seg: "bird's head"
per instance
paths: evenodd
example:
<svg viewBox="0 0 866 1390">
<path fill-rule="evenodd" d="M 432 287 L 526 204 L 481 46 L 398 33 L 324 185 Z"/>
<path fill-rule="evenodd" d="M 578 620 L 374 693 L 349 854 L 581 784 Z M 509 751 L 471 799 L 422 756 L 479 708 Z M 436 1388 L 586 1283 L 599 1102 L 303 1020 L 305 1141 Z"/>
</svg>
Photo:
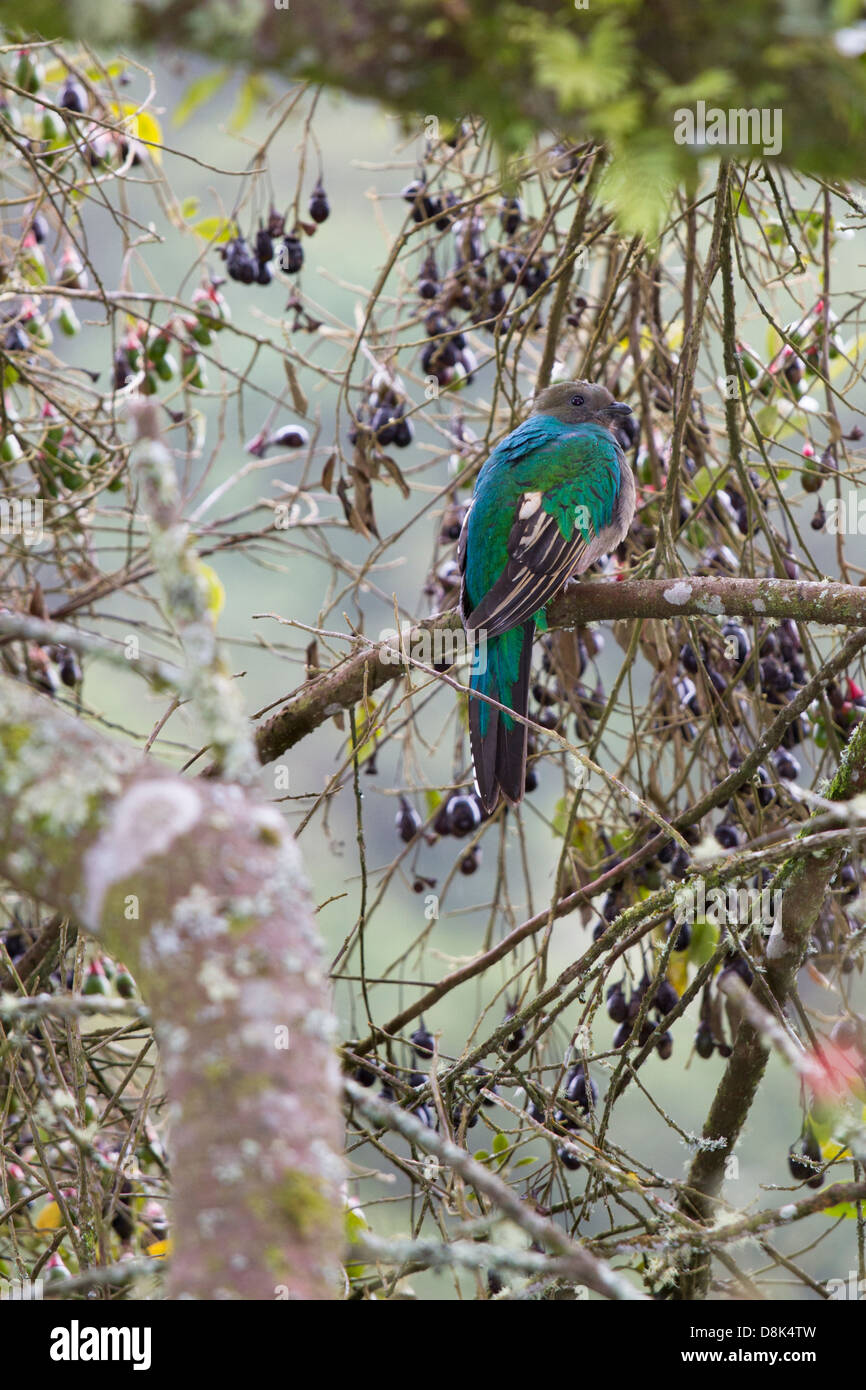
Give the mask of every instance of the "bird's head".
<svg viewBox="0 0 866 1390">
<path fill-rule="evenodd" d="M 631 414 L 631 407 L 624 403 L 616 401 L 606 387 L 585 381 L 560 382 L 541 391 L 535 400 L 532 413 L 552 416 L 567 424 L 596 423 L 610 429 L 624 417 Z"/>
</svg>

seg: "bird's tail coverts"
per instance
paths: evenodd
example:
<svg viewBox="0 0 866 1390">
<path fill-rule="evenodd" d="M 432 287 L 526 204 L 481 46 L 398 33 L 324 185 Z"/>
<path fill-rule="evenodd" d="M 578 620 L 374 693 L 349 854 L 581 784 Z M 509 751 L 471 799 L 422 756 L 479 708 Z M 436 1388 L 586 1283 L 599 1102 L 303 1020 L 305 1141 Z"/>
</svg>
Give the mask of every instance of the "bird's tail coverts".
<svg viewBox="0 0 866 1390">
<path fill-rule="evenodd" d="M 524 788 L 527 740 L 527 726 L 484 701 L 469 698 L 470 741 L 477 784 L 482 803 L 488 812 L 494 809 L 500 792 L 513 804 L 522 798 Z M 488 642 L 486 670 L 471 675 L 470 688 L 498 701 L 525 719 L 528 707 L 531 655 L 535 624 L 531 621 Z"/>
</svg>

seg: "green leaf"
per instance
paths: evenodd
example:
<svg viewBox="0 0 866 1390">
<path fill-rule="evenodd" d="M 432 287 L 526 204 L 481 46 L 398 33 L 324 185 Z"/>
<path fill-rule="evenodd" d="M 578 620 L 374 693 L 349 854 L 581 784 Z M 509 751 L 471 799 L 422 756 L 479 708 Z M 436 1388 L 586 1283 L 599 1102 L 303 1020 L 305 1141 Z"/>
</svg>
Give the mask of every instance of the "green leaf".
<svg viewBox="0 0 866 1390">
<path fill-rule="evenodd" d="M 692 933 L 688 953 L 689 961 L 698 966 L 705 964 L 710 958 L 718 945 L 720 929 L 718 926 L 703 919 L 698 919 L 692 926 Z"/>
<path fill-rule="evenodd" d="M 652 238 L 657 234 L 670 212 L 679 171 L 677 147 L 670 140 L 666 141 L 656 132 L 649 131 L 636 135 L 627 146 L 615 148 L 613 158 L 602 178 L 599 190 L 599 200 L 610 204 L 616 212 L 619 224 L 624 232 Z"/>
<path fill-rule="evenodd" d="M 678 85 L 668 85 L 661 74 L 655 77 L 654 83 L 666 104 L 671 108 L 694 105 L 698 100 L 704 100 L 708 105 L 723 101 L 735 88 L 735 79 L 728 70 L 721 68 L 709 68 L 702 71 L 689 82 Z"/>
<path fill-rule="evenodd" d="M 370 1229 L 362 1211 L 352 1208 L 347 1208 L 345 1212 L 345 1227 L 347 1239 L 353 1243 L 357 1241 L 361 1235 Z"/>
<path fill-rule="evenodd" d="M 769 437 L 773 437 L 778 426 L 779 422 L 779 413 L 776 406 L 768 405 L 761 408 L 757 413 L 755 417 L 756 423 L 762 434 Z"/>
<path fill-rule="evenodd" d="M 236 134 L 243 130 L 249 123 L 256 105 L 268 97 L 270 89 L 266 81 L 260 74 L 252 73 L 244 79 L 238 94 L 229 123 L 229 130 Z"/>
<path fill-rule="evenodd" d="M 207 217 L 191 225 L 191 229 L 200 237 L 210 242 L 225 242 L 229 239 L 234 229 L 234 223 L 220 217 Z"/>
<path fill-rule="evenodd" d="M 589 820 L 577 818 L 572 828 L 571 844 L 577 851 L 584 862 L 591 866 L 601 858 L 601 847 Z M 557 802 L 552 823 L 553 833 L 560 837 L 564 836 L 567 828 L 571 804 L 570 800 L 563 798 Z"/>
<path fill-rule="evenodd" d="M 688 483 L 690 493 L 694 495 L 698 501 L 703 501 L 713 489 L 717 480 L 717 470 L 711 470 L 705 466 L 701 466 Z"/>
<path fill-rule="evenodd" d="M 822 1147 L 831 1139 L 838 1120 L 838 1113 L 835 1106 L 815 1101 L 806 1118 L 806 1124 Z"/>
<path fill-rule="evenodd" d="M 823 1215 L 831 1218 L 843 1218 L 856 1219 L 858 1214 L 856 1206 L 852 1203 L 846 1202 L 842 1202 L 830 1207 L 825 1208 L 821 1211 Z"/>
<path fill-rule="evenodd" d="M 582 40 L 567 30 L 552 27 L 543 22 L 528 25 L 527 39 L 534 56 L 535 77 L 539 85 L 554 90 L 561 111 L 602 108 L 618 96 L 630 85 L 631 51 L 626 31 L 619 15 L 607 14 L 596 21 L 588 36 Z"/>
<path fill-rule="evenodd" d="M 494 1154 L 501 1154 L 509 1149 L 509 1141 L 503 1133 L 497 1132 L 493 1140 L 492 1146 Z"/>
<path fill-rule="evenodd" d="M 204 74 L 189 85 L 180 100 L 173 116 L 173 123 L 179 127 L 186 123 L 192 115 L 224 85 L 229 75 L 229 69 L 224 67 L 215 71 Z"/>
</svg>

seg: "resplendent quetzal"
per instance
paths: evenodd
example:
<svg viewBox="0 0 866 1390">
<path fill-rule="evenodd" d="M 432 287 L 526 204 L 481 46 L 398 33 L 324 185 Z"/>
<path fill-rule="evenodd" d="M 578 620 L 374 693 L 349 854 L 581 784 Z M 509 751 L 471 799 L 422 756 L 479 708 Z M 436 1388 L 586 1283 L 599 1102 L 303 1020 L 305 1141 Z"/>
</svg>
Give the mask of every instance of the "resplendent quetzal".
<svg viewBox="0 0 866 1390">
<path fill-rule="evenodd" d="M 462 577 L 461 612 L 469 638 L 486 639 L 486 663 L 476 660 L 470 680 L 471 689 L 498 701 L 521 717 L 527 714 L 532 644 L 536 625 L 546 628 L 544 607 L 571 575 L 579 574 L 620 544 L 628 531 L 636 505 L 633 473 L 610 429 L 632 409 L 614 399 L 604 386 L 578 381 L 555 384 L 539 393 L 530 416 L 495 447 L 479 473 L 457 550 Z M 492 811 L 501 792 L 512 805 L 520 801 L 524 788 L 528 727 L 487 702 L 469 696 L 470 741 L 478 790 L 485 809 Z"/>
</svg>

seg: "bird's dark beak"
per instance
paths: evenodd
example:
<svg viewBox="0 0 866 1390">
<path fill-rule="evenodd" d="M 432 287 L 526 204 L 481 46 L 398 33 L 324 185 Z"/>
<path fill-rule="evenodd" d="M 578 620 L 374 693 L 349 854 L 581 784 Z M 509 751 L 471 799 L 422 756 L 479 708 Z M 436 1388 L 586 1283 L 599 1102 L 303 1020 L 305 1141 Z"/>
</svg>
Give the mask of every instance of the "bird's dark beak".
<svg viewBox="0 0 866 1390">
<path fill-rule="evenodd" d="M 615 401 L 605 407 L 605 413 L 617 417 L 623 417 L 632 414 L 632 409 L 629 405 L 622 402 Z"/>
</svg>

